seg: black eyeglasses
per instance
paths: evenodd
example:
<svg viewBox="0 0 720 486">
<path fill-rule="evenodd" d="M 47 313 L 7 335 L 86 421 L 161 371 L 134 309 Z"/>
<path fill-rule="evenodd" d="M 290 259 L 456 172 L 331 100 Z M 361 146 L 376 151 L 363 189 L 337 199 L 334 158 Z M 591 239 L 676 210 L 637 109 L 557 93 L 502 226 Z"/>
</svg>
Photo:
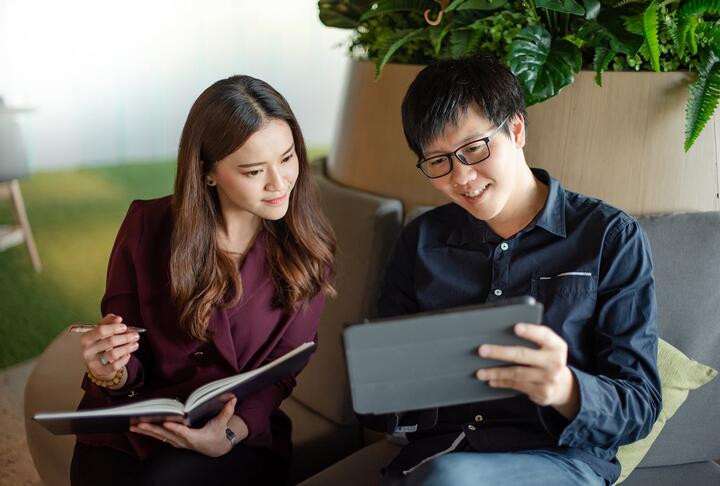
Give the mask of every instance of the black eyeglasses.
<svg viewBox="0 0 720 486">
<path fill-rule="evenodd" d="M 501 124 L 485 137 L 465 144 L 452 152 L 420 160 L 416 163 L 416 167 L 420 169 L 427 177 L 432 179 L 442 177 L 450 173 L 453 167 L 453 156 L 459 160 L 463 165 L 473 165 L 481 162 L 487 159 L 490 155 L 489 143 L 505 124 L 509 117 L 506 117 Z"/>
</svg>

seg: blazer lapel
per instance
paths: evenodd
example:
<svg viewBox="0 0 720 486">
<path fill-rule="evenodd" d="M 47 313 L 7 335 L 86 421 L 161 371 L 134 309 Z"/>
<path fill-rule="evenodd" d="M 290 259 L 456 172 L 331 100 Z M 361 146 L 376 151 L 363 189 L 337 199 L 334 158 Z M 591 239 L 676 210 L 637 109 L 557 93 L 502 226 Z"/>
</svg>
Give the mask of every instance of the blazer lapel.
<svg viewBox="0 0 720 486">
<path fill-rule="evenodd" d="M 254 295 L 266 285 L 273 283 L 267 267 L 266 255 L 267 233 L 263 230 L 257 237 L 245 258 L 240 268 L 240 273 L 242 289 L 242 296 L 238 304 L 232 308 L 215 309 L 212 314 L 210 324 L 212 332 L 212 340 L 221 355 L 233 368 L 236 372 L 240 371 L 238 365 L 238 354 L 234 337 L 231 328 L 230 314 L 235 314 L 252 299 Z"/>
</svg>

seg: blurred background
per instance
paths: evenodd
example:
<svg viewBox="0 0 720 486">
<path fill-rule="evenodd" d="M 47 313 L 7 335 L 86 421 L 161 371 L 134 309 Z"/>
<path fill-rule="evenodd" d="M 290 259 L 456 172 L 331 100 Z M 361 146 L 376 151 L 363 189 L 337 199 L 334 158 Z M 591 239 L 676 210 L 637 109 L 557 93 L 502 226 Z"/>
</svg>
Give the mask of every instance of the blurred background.
<svg viewBox="0 0 720 486">
<path fill-rule="evenodd" d="M 0 126 L 13 126 L 21 140 L 29 175 L 18 179 L 43 270 L 35 273 L 24 242 L 0 251 L 0 369 L 36 356 L 61 329 L 74 320 L 97 321 L 108 256 L 117 230 L 131 199 L 160 197 L 171 192 L 179 136 L 189 108 L 200 93 L 214 81 L 235 74 L 249 74 L 269 82 L 287 98 L 301 124 L 313 158 L 323 155 L 332 141 L 347 69 L 346 48 L 348 32 L 327 28 L 318 20 L 316 0 L 231 1 L 227 0 L 169 0 L 106 2 L 87 0 L 0 0 L 0 98 Z M 11 201 L 0 198 L 0 226 L 15 223 Z M 7 154 L 8 141 L 0 136 L 0 154 Z M 4 160 L 0 160 L 0 184 L 17 175 L 2 177 Z"/>
</svg>

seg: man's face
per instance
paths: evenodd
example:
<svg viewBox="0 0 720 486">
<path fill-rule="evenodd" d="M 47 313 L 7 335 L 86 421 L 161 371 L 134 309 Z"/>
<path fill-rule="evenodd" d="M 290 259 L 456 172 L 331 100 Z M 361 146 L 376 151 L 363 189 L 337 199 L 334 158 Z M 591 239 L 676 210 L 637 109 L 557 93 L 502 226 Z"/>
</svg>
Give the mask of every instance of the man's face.
<svg viewBox="0 0 720 486">
<path fill-rule="evenodd" d="M 468 166 L 461 163 L 454 157 L 452 171 L 447 175 L 429 180 L 436 189 L 477 218 L 484 221 L 490 221 L 500 215 L 513 194 L 522 156 L 522 148 L 524 144 L 524 124 L 521 117 L 511 117 L 505 122 L 511 133 L 511 137 L 502 131 L 496 134 L 489 142 L 490 154 L 488 158 L 476 164 Z M 448 126 L 442 134 L 425 148 L 424 157 L 428 158 L 433 156 L 452 152 L 466 143 L 488 136 L 497 127 L 486 118 L 474 104 L 459 118 L 456 126 Z"/>
</svg>

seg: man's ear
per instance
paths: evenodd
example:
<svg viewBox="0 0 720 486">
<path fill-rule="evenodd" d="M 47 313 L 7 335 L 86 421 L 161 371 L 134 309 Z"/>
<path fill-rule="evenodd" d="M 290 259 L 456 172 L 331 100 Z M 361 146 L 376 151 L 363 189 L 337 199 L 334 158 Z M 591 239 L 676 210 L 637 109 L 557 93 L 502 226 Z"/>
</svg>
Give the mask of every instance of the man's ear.
<svg viewBox="0 0 720 486">
<path fill-rule="evenodd" d="M 515 143 L 516 147 L 522 149 L 526 142 L 526 138 L 525 121 L 523 115 L 519 113 L 517 113 L 509 120 L 511 136 L 511 140 Z"/>
</svg>

